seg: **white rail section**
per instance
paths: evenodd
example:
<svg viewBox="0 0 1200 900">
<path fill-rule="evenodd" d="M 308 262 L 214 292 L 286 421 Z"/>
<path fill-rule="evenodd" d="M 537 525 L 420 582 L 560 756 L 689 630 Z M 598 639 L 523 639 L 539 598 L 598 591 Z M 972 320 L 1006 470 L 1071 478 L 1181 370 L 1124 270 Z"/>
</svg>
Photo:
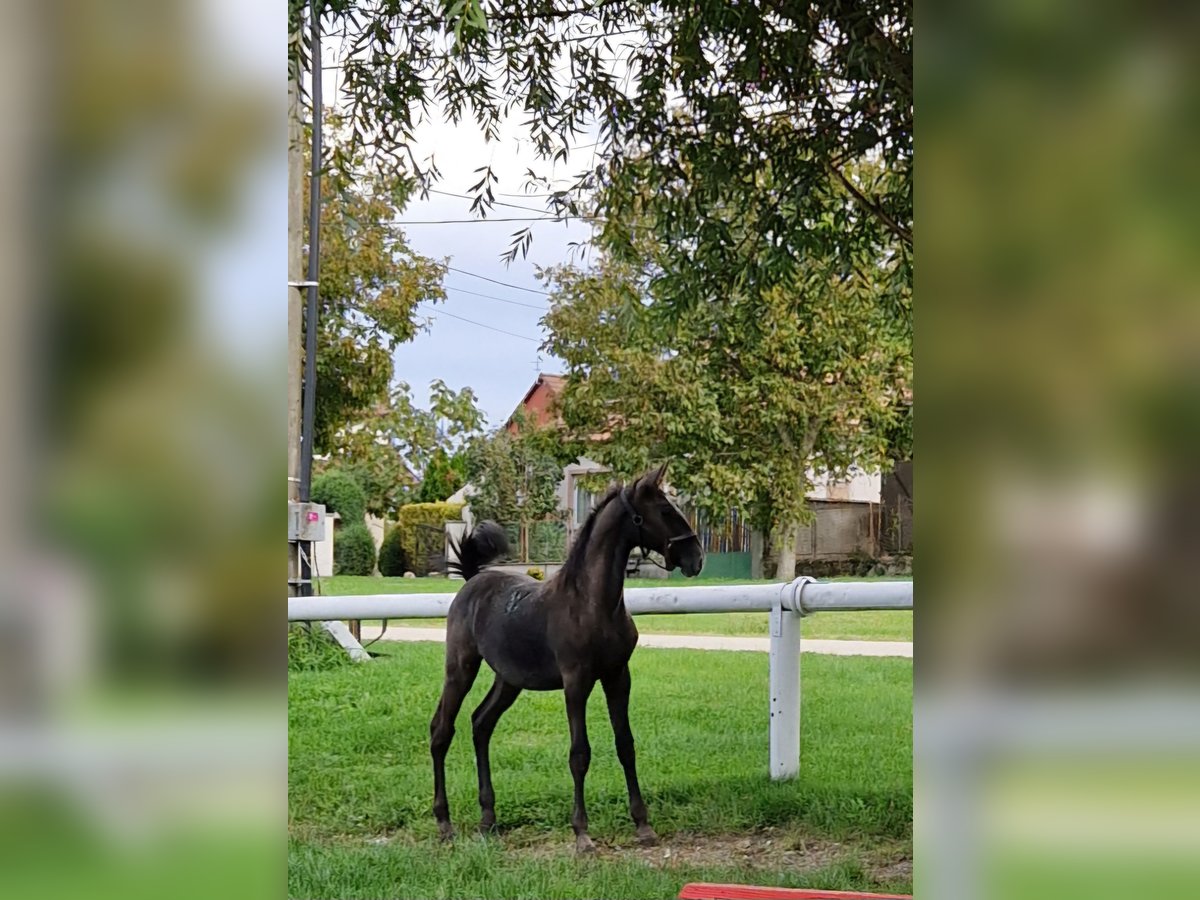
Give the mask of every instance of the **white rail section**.
<svg viewBox="0 0 1200 900">
<path fill-rule="evenodd" d="M 770 773 L 774 780 L 793 778 L 799 773 L 800 729 L 800 687 L 801 617 L 820 611 L 909 610 L 913 609 L 913 581 L 823 582 L 803 576 L 789 583 L 737 585 L 679 586 L 669 583 L 662 587 L 625 589 L 625 603 L 631 615 L 693 613 L 770 612 L 769 684 L 770 688 Z M 315 621 L 446 617 L 453 594 L 390 594 L 380 595 L 288 597 L 288 621 Z"/>
</svg>

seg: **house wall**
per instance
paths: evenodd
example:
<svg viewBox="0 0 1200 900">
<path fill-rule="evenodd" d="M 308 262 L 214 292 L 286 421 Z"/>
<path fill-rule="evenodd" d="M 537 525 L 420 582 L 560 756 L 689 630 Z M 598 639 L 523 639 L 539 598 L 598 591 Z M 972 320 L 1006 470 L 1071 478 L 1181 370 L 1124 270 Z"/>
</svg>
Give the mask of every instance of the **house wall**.
<svg viewBox="0 0 1200 900">
<path fill-rule="evenodd" d="M 315 574 L 319 577 L 328 577 L 333 575 L 333 554 L 336 526 L 341 517 L 336 513 L 327 515 L 325 531 L 325 539 L 314 544 L 314 558 Z"/>
<path fill-rule="evenodd" d="M 848 474 L 849 478 L 834 482 L 828 474 L 819 475 L 810 471 L 809 476 L 813 486 L 807 495 L 811 500 L 830 501 L 845 501 L 871 503 L 879 503 L 881 494 L 881 472 L 869 473 L 860 470 L 852 469 Z"/>
<path fill-rule="evenodd" d="M 810 501 L 814 520 L 800 528 L 795 552 L 798 560 L 843 559 L 860 555 L 877 556 L 877 526 L 878 508 L 875 504 L 843 501 Z"/>
<path fill-rule="evenodd" d="M 575 498 L 576 480 L 582 476 L 602 473 L 608 471 L 607 467 L 585 457 L 581 457 L 575 462 L 564 467 L 562 480 L 559 485 L 558 491 L 559 501 L 559 510 L 565 514 L 568 525 L 568 544 L 577 527 L 576 521 Z"/>
<path fill-rule="evenodd" d="M 385 520 L 368 514 L 365 521 L 369 532 L 374 540 L 377 554 L 381 547 L 388 524 Z"/>
<path fill-rule="evenodd" d="M 539 380 L 520 408 L 535 426 L 540 427 L 552 424 L 556 421 L 557 417 L 551 410 L 551 406 L 556 395 L 555 391 L 548 382 Z M 509 433 L 516 433 L 517 427 L 515 423 L 510 422 L 507 427 Z"/>
</svg>

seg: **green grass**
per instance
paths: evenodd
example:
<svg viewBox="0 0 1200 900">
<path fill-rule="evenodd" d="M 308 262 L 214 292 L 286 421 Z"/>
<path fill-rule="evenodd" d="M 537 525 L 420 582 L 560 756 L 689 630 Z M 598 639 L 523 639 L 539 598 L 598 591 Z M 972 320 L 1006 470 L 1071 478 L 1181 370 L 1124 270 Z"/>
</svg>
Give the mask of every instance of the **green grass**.
<svg viewBox="0 0 1200 900">
<path fill-rule="evenodd" d="M 909 611 L 853 612 L 819 613 L 805 618 L 802 624 L 802 635 L 808 638 L 913 641 L 913 613 Z M 714 635 L 763 636 L 768 635 L 768 615 L 763 613 L 648 615 L 636 618 L 639 630 L 643 633 L 708 634 Z M 414 579 L 339 576 L 320 580 L 321 593 L 351 595 L 364 594 L 456 592 L 463 582 L 439 578 L 418 578 Z M 413 619 L 409 620 L 391 620 L 392 624 L 421 627 L 443 627 L 443 619 Z M 661 579 L 631 579 L 625 583 L 630 587 L 662 587 Z M 754 583 L 745 580 L 705 579 L 703 584 L 737 584 Z"/>
<path fill-rule="evenodd" d="M 320 629 L 316 623 L 295 623 L 288 626 L 288 671 L 320 671 L 352 665 L 352 661 L 343 648 L 327 633 Z"/>
<path fill-rule="evenodd" d="M 507 850 L 495 840 L 458 840 L 453 846 L 413 845 L 322 847 L 292 841 L 289 845 L 289 896 L 355 898 L 413 897 L 428 898 L 473 897 L 500 898 L 616 898 L 664 900 L 675 897 L 686 882 L 767 883 L 784 887 L 819 887 L 829 890 L 882 890 L 911 892 L 911 881 L 877 882 L 853 856 L 832 865 L 804 871 L 768 871 L 746 866 L 675 865 L 658 867 L 636 859 L 575 859 L 570 851 L 537 854 L 537 858 Z"/>
<path fill-rule="evenodd" d="M 447 761 L 450 808 L 462 835 L 451 847 L 438 846 L 432 817 L 427 725 L 441 688 L 442 647 L 399 643 L 369 664 L 324 672 L 292 672 L 289 677 L 289 894 L 306 897 L 672 897 L 687 880 L 734 881 L 848 889 L 910 889 L 905 878 L 880 881 L 862 855 L 882 843 L 911 855 L 912 789 L 911 738 L 911 660 L 812 656 L 804 661 L 802 770 L 799 779 L 779 784 L 767 779 L 767 659 L 747 654 L 642 649 L 633 658 L 632 724 L 638 741 L 640 776 L 653 823 L 670 847 L 672 840 L 750 834 L 769 826 L 800 840 L 840 841 L 837 855 L 815 868 L 701 860 L 675 865 L 622 850 L 632 843 L 624 785 L 600 691 L 593 696 L 588 715 L 594 761 L 587 782 L 592 834 L 604 848 L 596 860 L 576 860 L 571 854 L 568 739 L 560 692 L 525 693 L 500 723 L 493 742 L 492 761 L 502 835 L 485 842 L 469 834 L 479 816 L 468 715 L 487 690 L 491 679 L 481 675 L 459 718 L 458 734 Z"/>
</svg>

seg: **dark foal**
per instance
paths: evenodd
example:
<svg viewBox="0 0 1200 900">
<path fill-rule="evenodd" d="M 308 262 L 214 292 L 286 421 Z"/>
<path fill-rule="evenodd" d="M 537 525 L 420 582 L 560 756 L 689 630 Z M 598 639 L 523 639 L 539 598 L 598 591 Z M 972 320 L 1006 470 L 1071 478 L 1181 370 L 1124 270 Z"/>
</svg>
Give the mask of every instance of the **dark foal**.
<svg viewBox="0 0 1200 900">
<path fill-rule="evenodd" d="M 430 727 L 435 796 L 433 810 L 443 839 L 452 835 L 445 785 L 444 760 L 454 734 L 455 719 L 483 660 L 497 673 L 492 688 L 471 717 L 477 761 L 482 832 L 492 830 L 496 824 L 488 745 L 500 717 L 524 690 L 564 690 L 571 739 L 569 763 L 574 782 L 573 825 L 578 853 L 593 850 L 584 800 L 584 781 L 591 759 L 585 719 L 588 699 L 598 680 L 604 689 L 618 754 L 626 778 L 630 810 L 640 842 L 653 843 L 658 839 L 648 820 L 636 773 L 634 741 L 627 716 L 631 682 L 628 663 L 639 636 L 623 601 L 624 568 L 635 545 L 661 552 L 669 569 L 678 566 L 689 578 L 700 572 L 704 556 L 697 536 L 661 490 L 665 465 L 624 488 L 614 486 L 597 505 L 577 537 L 562 569 L 544 584 L 524 575 L 479 570 L 506 550 L 503 532 L 493 523 L 482 523 L 458 548 L 460 571 L 467 582 L 453 600 L 447 619 L 445 686 Z"/>
</svg>

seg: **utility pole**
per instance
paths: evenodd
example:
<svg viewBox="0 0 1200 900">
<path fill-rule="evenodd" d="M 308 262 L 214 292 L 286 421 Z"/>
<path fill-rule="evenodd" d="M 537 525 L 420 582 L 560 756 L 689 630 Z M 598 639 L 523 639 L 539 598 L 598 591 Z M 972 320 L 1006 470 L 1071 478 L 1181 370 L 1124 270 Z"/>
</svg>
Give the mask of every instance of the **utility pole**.
<svg viewBox="0 0 1200 900">
<path fill-rule="evenodd" d="M 300 68 L 297 64 L 288 77 L 288 502 L 293 503 L 300 499 L 300 368 L 304 361 L 301 350 L 301 336 L 304 329 L 304 294 L 300 285 L 304 280 L 304 130 L 300 118 Z M 290 582 L 300 574 L 299 545 L 288 541 L 288 578 L 290 594 L 298 594 L 297 585 Z"/>
<path fill-rule="evenodd" d="M 303 238 L 304 194 L 304 162 L 299 79 L 299 64 L 290 72 L 288 86 L 288 329 L 288 435 L 287 456 L 288 502 L 299 500 L 299 467 L 300 456 L 302 339 L 304 298 L 300 284 L 304 281 Z M 296 585 L 290 582 L 298 576 L 300 569 L 297 543 L 289 542 L 288 577 L 290 594 L 297 594 Z M 293 39 L 300 40 L 297 33 Z"/>
</svg>

